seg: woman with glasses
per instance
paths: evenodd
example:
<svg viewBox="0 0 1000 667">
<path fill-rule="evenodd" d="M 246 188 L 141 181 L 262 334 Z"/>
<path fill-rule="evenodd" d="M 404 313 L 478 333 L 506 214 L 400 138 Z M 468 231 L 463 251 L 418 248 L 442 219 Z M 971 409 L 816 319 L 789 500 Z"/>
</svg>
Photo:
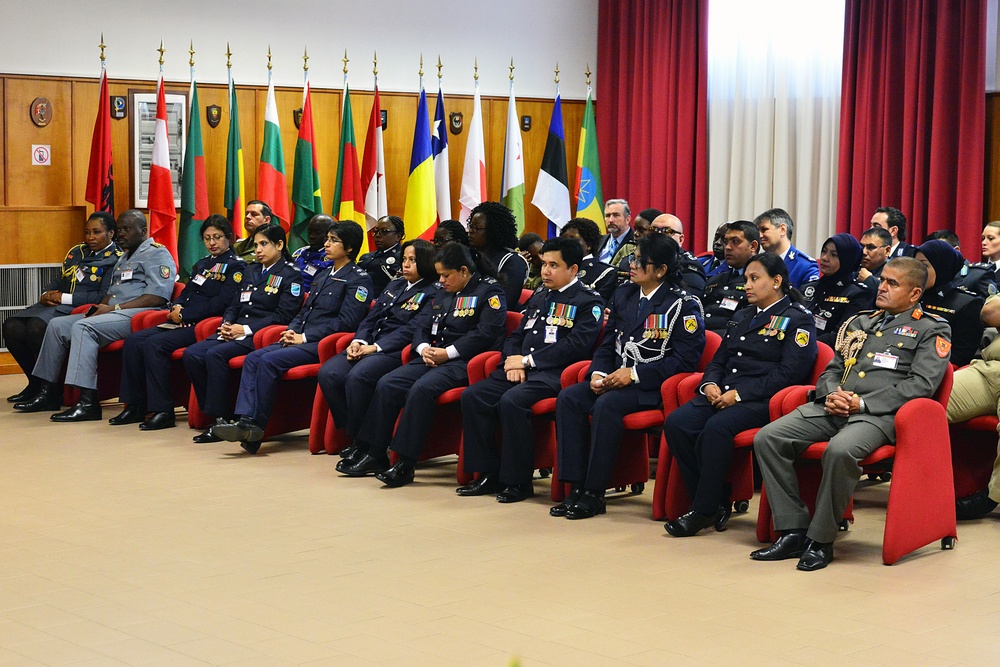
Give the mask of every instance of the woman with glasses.
<svg viewBox="0 0 1000 667">
<path fill-rule="evenodd" d="M 200 228 L 201 238 L 209 254 L 195 263 L 190 273 L 191 278 L 177 299 L 170 306 L 165 324 L 132 333 L 125 338 L 123 348 L 120 399 L 124 405 L 123 411 L 108 421 L 112 426 L 139 423 L 140 430 L 157 430 L 175 426 L 174 405 L 171 395 L 170 368 L 172 352 L 196 343 L 195 324 L 204 319 L 221 315 L 234 300 L 242 286 L 246 264 L 232 249 L 234 234 L 230 223 L 223 215 L 210 215 Z"/>
<path fill-rule="evenodd" d="M 583 248 L 584 256 L 577 277 L 586 287 L 599 293 L 606 305 L 617 287 L 617 273 L 615 267 L 596 258 L 593 253 L 601 244 L 603 237 L 596 223 L 586 218 L 574 218 L 565 224 L 560 232 L 560 236 L 577 240 Z"/>
<path fill-rule="evenodd" d="M 468 222 L 469 245 L 495 266 L 499 281 L 504 290 L 508 307 L 512 311 L 520 311 L 519 300 L 528 269 L 527 261 L 517 251 L 518 238 L 515 219 L 511 211 L 499 202 L 483 202 L 472 209 Z"/>
<path fill-rule="evenodd" d="M 456 220 L 446 220 L 439 223 L 435 231 L 433 238 L 433 243 L 435 250 L 440 251 L 448 242 L 457 242 L 465 246 L 469 247 L 469 238 L 468 233 L 462 223 Z"/>
<path fill-rule="evenodd" d="M 867 284 L 857 280 L 857 272 L 860 267 L 863 249 L 859 241 L 849 234 L 840 232 L 825 241 L 819 257 L 820 276 L 803 284 L 802 291 L 805 306 L 813 315 L 818 340 L 832 346 L 836 339 L 840 326 L 859 311 L 873 308 L 876 292 Z"/>
<path fill-rule="evenodd" d="M 558 449 L 558 474 L 561 481 L 572 485 L 571 492 L 563 502 L 549 509 L 551 516 L 583 520 L 605 512 L 605 491 L 609 483 L 620 443 L 625 415 L 658 406 L 661 402 L 660 388 L 663 381 L 676 373 L 694 371 L 705 346 L 705 329 L 700 302 L 681 288 L 678 245 L 660 234 L 650 234 L 639 241 L 632 263 L 630 283 L 617 289 L 611 300 L 603 341 L 593 358 L 586 380 L 560 391 L 556 405 L 556 430 Z"/>
<path fill-rule="evenodd" d="M 366 271 L 372 280 L 374 291 L 373 298 L 377 298 L 389 283 L 396 278 L 400 270 L 402 258 L 402 252 L 400 244 L 405 235 L 405 228 L 403 219 L 397 216 L 386 216 L 379 219 L 371 231 L 376 248 L 375 252 L 370 252 L 363 255 L 357 260 L 357 266 Z"/>
</svg>

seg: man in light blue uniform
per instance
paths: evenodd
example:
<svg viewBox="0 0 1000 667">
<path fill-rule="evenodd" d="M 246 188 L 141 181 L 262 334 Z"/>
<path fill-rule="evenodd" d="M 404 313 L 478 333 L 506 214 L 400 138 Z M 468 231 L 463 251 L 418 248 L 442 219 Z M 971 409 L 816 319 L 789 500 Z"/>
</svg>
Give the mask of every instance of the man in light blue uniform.
<svg viewBox="0 0 1000 667">
<path fill-rule="evenodd" d="M 773 252 L 783 258 L 788 269 L 790 284 L 797 289 L 801 289 L 802 285 L 809 281 L 819 277 L 819 268 L 816 260 L 791 245 L 791 239 L 793 235 L 794 225 L 789 213 L 780 208 L 773 208 L 762 213 L 753 220 L 759 231 L 762 250 Z"/>
</svg>

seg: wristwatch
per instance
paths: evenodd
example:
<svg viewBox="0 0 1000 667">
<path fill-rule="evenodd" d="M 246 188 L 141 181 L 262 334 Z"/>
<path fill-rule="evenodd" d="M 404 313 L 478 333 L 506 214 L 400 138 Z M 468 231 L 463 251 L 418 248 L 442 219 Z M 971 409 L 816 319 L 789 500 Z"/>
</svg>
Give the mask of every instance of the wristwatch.
<svg viewBox="0 0 1000 667">
<path fill-rule="evenodd" d="M 737 403 L 741 402 L 741 398 L 738 392 L 738 390 L 734 390 L 734 398 L 736 403 Z"/>
<path fill-rule="evenodd" d="M 114 311 L 118 311 L 122 310 L 120 304 L 115 304 L 114 309 Z"/>
</svg>

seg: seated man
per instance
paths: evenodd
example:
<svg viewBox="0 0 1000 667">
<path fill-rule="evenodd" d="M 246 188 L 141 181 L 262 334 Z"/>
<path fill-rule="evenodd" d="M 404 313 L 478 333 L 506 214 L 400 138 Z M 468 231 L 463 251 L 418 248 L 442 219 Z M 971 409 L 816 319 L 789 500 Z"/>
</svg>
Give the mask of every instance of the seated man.
<svg viewBox="0 0 1000 667">
<path fill-rule="evenodd" d="M 889 257 L 889 253 L 891 249 L 892 239 L 888 231 L 880 227 L 871 227 L 862 234 L 861 241 L 863 254 L 857 276 L 858 281 L 865 283 L 873 290 L 877 290 L 883 268 Z"/>
<path fill-rule="evenodd" d="M 774 528 L 782 534 L 773 545 L 750 553 L 751 559 L 768 561 L 798 558 L 797 570 L 811 571 L 826 567 L 833 560 L 833 541 L 862 471 L 859 462 L 879 447 L 895 440 L 894 415 L 910 399 L 932 396 L 946 373 L 951 349 L 950 329 L 945 321 L 918 308 L 928 274 L 925 266 L 909 257 L 890 260 L 883 271 L 875 305 L 881 310 L 861 312 L 846 324 L 835 345 L 836 355 L 818 380 L 813 401 L 763 428 L 754 439 L 755 451 L 774 518 Z M 829 440 L 822 462 L 823 472 L 817 495 L 813 518 L 798 494 L 798 483 L 794 467 L 795 459 L 812 443 Z"/>
<path fill-rule="evenodd" d="M 58 384 L 67 357 L 65 384 L 80 387 L 80 399 L 74 407 L 51 416 L 51 421 L 66 422 L 101 420 L 102 413 L 97 391 L 97 358 L 100 347 L 125 338 L 131 331 L 131 318 L 140 311 L 163 306 L 171 297 L 177 270 L 168 249 L 147 237 L 146 217 L 140 210 L 130 209 L 119 215 L 117 226 L 117 241 L 125 253 L 115 264 L 109 290 L 100 304 L 91 307 L 86 314 L 69 315 L 54 319 L 47 329 L 33 374 L 42 382 L 41 391 L 30 402 L 14 404 L 14 409 L 23 412 L 55 411 L 61 407 L 61 391 Z"/>
<path fill-rule="evenodd" d="M 243 225 L 245 237 L 237 240 L 233 245 L 234 252 L 248 264 L 252 263 L 257 261 L 255 251 L 254 235 L 257 228 L 271 224 L 273 213 L 268 204 L 259 200 L 252 200 L 246 205 Z"/>
<path fill-rule="evenodd" d="M 308 245 L 298 248 L 292 255 L 292 260 L 302 275 L 302 293 L 308 294 L 312 285 L 314 277 L 333 265 L 332 260 L 327 259 L 325 247 L 328 232 L 334 222 L 333 218 L 325 214 L 315 214 L 309 221 L 307 227 Z"/>
<path fill-rule="evenodd" d="M 747 220 L 738 220 L 729 223 L 725 236 L 725 249 L 726 269 L 718 273 L 707 282 L 703 298 L 705 328 L 724 336 L 729 321 L 737 310 L 747 305 L 745 287 L 744 268 L 751 258 L 759 252 L 760 236 L 757 226 Z"/>
<path fill-rule="evenodd" d="M 776 253 L 783 259 L 788 269 L 790 285 L 799 290 L 805 283 L 818 278 L 820 274 L 816 259 L 812 258 L 796 248 L 791 244 L 794 228 L 794 224 L 788 212 L 780 208 L 773 208 L 762 213 L 755 218 L 754 223 L 758 227 L 763 251 Z"/>
<path fill-rule="evenodd" d="M 705 271 L 697 258 L 683 248 L 684 241 L 683 222 L 677 217 L 668 213 L 664 213 L 652 220 L 650 232 L 664 234 L 674 241 L 681 249 L 679 259 L 681 267 L 681 281 L 686 291 L 700 299 L 704 293 L 706 282 Z"/>
<path fill-rule="evenodd" d="M 486 379 L 471 386 L 461 395 L 466 470 L 482 473 L 478 480 L 455 491 L 462 496 L 496 495 L 500 503 L 518 502 L 533 495 L 532 481 L 534 454 L 531 406 L 538 401 L 556 396 L 560 389 L 560 375 L 567 366 L 588 357 L 596 341 L 603 318 L 604 302 L 600 295 L 577 279 L 578 269 L 583 259 L 583 247 L 569 236 L 546 240 L 541 250 L 543 287 L 526 304 L 521 325 L 504 343 L 503 363 Z M 498 446 L 495 436 L 498 425 L 502 431 L 502 445 Z"/>
</svg>

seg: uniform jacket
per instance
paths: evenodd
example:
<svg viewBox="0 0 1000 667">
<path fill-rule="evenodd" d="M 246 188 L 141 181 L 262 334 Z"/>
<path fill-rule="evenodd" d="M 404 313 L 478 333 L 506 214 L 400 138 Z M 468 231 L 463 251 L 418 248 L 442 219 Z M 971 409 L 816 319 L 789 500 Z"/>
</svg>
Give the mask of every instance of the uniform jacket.
<svg viewBox="0 0 1000 667">
<path fill-rule="evenodd" d="M 789 283 L 794 287 L 799 289 L 806 283 L 819 277 L 820 274 L 818 265 L 816 260 L 793 246 L 791 246 L 784 259 L 789 275 Z"/>
<path fill-rule="evenodd" d="M 713 382 L 724 392 L 733 389 L 737 390 L 742 401 L 768 401 L 778 390 L 807 381 L 818 352 L 813 316 L 803 306 L 792 302 L 786 295 L 761 314 L 755 305 L 749 305 L 737 312 L 724 333 L 721 346 L 705 370 L 702 387 Z"/>
<path fill-rule="evenodd" d="M 432 302 L 439 290 L 438 283 L 422 279 L 410 286 L 405 278 L 399 278 L 389 283 L 376 300 L 374 305 L 357 329 L 354 339 L 367 344 L 377 344 L 382 353 L 397 354 L 413 339 L 413 328 L 416 316 Z"/>
<path fill-rule="evenodd" d="M 950 324 L 952 345 L 950 361 L 958 367 L 966 365 L 972 360 L 979 348 L 985 326 L 980 317 L 984 301 L 982 297 L 961 286 L 958 279 L 942 289 L 925 291 L 920 303 L 925 312 L 941 317 Z"/>
<path fill-rule="evenodd" d="M 917 247 L 904 242 L 899 242 L 895 251 L 890 254 L 887 261 L 898 257 L 914 257 L 917 249 Z"/>
<path fill-rule="evenodd" d="M 467 362 L 481 352 L 500 349 L 506 332 L 506 304 L 504 291 L 496 280 L 477 273 L 473 274 L 466 286 L 459 293 L 452 294 L 442 289 L 437 292 L 430 306 L 422 309 L 414 325 L 413 350 L 424 343 L 443 348 L 454 345 L 463 361 Z"/>
<path fill-rule="evenodd" d="M 368 274 L 351 261 L 338 270 L 331 268 L 324 271 L 315 277 L 312 288 L 304 304 L 289 325 L 289 329 L 305 336 L 307 343 L 317 343 L 327 335 L 338 332 L 354 331 L 368 312 L 372 297 L 372 282 Z"/>
<path fill-rule="evenodd" d="M 239 281 L 241 288 L 223 315 L 223 320 L 228 323 L 247 326 L 254 332 L 273 324 L 286 324 L 292 320 L 302 304 L 301 274 L 293 263 L 284 259 L 279 259 L 265 274 L 262 265 L 257 263 L 248 266 Z"/>
<path fill-rule="evenodd" d="M 333 260 L 326 259 L 326 253 L 324 247 L 317 250 L 311 250 L 309 246 L 305 246 L 296 250 L 292 255 L 293 261 L 300 271 L 302 279 L 302 288 L 304 292 L 309 293 L 314 277 L 324 270 L 333 266 Z"/>
<path fill-rule="evenodd" d="M 699 300 L 680 289 L 664 283 L 640 310 L 641 291 L 638 285 L 630 284 L 618 288 L 612 298 L 603 341 L 594 356 L 589 372 L 610 373 L 622 367 L 635 367 L 639 380 L 640 404 L 658 404 L 660 386 L 665 379 L 677 373 L 694 371 L 704 349 L 705 341 L 705 328 Z"/>
<path fill-rule="evenodd" d="M 805 307 L 813 314 L 816 333 L 820 341 L 832 346 L 841 325 L 852 316 L 860 311 L 873 309 L 876 293 L 867 283 L 831 276 L 830 279 L 820 278 L 807 282 L 801 289 L 805 302 Z"/>
<path fill-rule="evenodd" d="M 712 277 L 727 268 L 724 259 L 720 259 L 715 257 L 714 253 L 711 252 L 701 255 L 697 258 L 702 267 L 707 279 L 713 278 Z"/>
<path fill-rule="evenodd" d="M 232 246 L 235 253 L 248 264 L 256 263 L 255 245 L 253 241 L 253 236 L 241 239 L 238 239 Z"/>
<path fill-rule="evenodd" d="M 609 301 L 617 286 L 617 272 L 614 266 L 600 261 L 592 255 L 588 255 L 581 263 L 577 277 L 588 288 L 597 292 L 605 303 Z"/>
<path fill-rule="evenodd" d="M 55 290 L 72 295 L 72 305 L 60 305 L 53 308 L 43 307 L 55 314 L 69 314 L 75 307 L 85 304 L 95 304 L 101 301 L 110 287 L 113 269 L 118 260 L 124 253 L 116 244 L 112 243 L 109 247 L 96 252 L 90 251 L 86 244 L 80 244 L 70 249 L 64 260 L 61 275 L 46 286 L 43 292 Z"/>
<path fill-rule="evenodd" d="M 108 306 L 120 305 L 145 294 L 155 295 L 167 300 L 171 298 L 176 277 L 176 270 L 172 257 L 166 247 L 156 242 L 151 238 L 146 238 L 131 254 L 125 253 L 118 260 L 114 268 L 110 286 L 108 292 Z"/>
<path fill-rule="evenodd" d="M 518 252 L 504 249 L 486 256 L 494 265 L 497 269 L 501 285 L 505 293 L 507 308 L 513 311 L 518 311 L 520 298 L 528 269 L 527 261 Z"/>
<path fill-rule="evenodd" d="M 932 397 L 944 375 L 949 361 L 951 342 L 949 326 L 945 321 L 916 307 L 898 314 L 884 330 L 880 329 L 886 314 L 884 310 L 868 311 L 858 314 L 848 324 L 847 333 L 858 331 L 867 335 L 845 382 L 845 356 L 840 349 L 818 380 L 814 402 L 797 409 L 806 417 L 826 417 L 824 406 L 826 396 L 841 386 L 844 390 L 858 393 L 865 402 L 865 411 L 850 415 L 848 422 L 863 421 L 877 426 L 893 442 L 895 438 L 894 415 L 907 400 L 922 397 Z"/>
<path fill-rule="evenodd" d="M 637 244 L 634 234 L 634 230 L 630 227 L 622 237 L 614 255 L 612 257 L 610 263 L 615 266 L 619 265 L 621 260 L 634 252 Z M 595 257 L 601 258 L 604 249 L 611 240 L 612 236 L 610 233 L 606 233 L 602 238 L 599 248 L 594 253 Z"/>
<path fill-rule="evenodd" d="M 392 280 L 396 279 L 401 268 L 402 254 L 401 244 L 397 244 L 386 250 L 378 250 L 362 255 L 357 261 L 358 266 L 369 274 L 375 291 L 373 296 L 378 296 Z"/>
<path fill-rule="evenodd" d="M 747 305 L 745 290 L 745 278 L 742 271 L 731 268 L 717 274 L 708 281 L 702 301 L 704 305 L 705 323 L 707 329 L 720 334 L 724 334 L 728 323 L 736 311 Z"/>
<path fill-rule="evenodd" d="M 700 299 L 704 294 L 707 281 L 704 269 L 698 259 L 686 251 L 682 251 L 679 260 L 681 267 L 681 278 L 685 291 L 694 296 Z"/>
<path fill-rule="evenodd" d="M 959 274 L 960 282 L 961 286 L 985 299 L 991 295 L 997 293 L 996 272 L 994 263 L 977 263 L 975 264 L 966 264 L 961 270 Z"/>
<path fill-rule="evenodd" d="M 247 265 L 231 249 L 218 257 L 208 256 L 198 260 L 192 268 L 190 280 L 174 303 L 183 306 L 182 316 L 184 324 L 192 324 L 208 317 L 221 315 L 238 295 Z"/>
</svg>

